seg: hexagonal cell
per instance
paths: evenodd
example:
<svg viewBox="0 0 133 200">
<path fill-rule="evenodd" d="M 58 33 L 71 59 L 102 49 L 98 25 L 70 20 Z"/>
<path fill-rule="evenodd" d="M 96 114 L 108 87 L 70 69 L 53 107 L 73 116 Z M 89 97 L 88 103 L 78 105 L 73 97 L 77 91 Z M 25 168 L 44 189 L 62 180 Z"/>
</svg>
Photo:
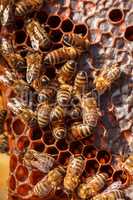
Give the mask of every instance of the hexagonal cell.
<svg viewBox="0 0 133 200">
<path fill-rule="evenodd" d="M 103 35 L 102 33 L 101 39 L 101 43 L 102 43 L 104 47 L 108 47 L 112 46 L 113 39 L 110 33 L 104 33 Z"/>
<path fill-rule="evenodd" d="M 43 140 L 46 145 L 50 145 L 54 144 L 55 140 L 55 139 L 50 131 L 49 131 L 45 132 L 45 133 L 43 137 Z"/>
<path fill-rule="evenodd" d="M 87 158 L 88 159 L 94 158 L 96 155 L 97 149 L 92 145 L 88 145 L 87 147 L 86 145 L 83 151 L 83 156 Z"/>
<path fill-rule="evenodd" d="M 119 171 L 115 171 L 115 173 L 113 175 L 113 181 L 119 181 L 119 180 L 123 183 L 121 184 L 125 184 L 127 181 L 128 177 L 126 172 L 122 170 L 117 170 Z"/>
<path fill-rule="evenodd" d="M 128 26 L 125 31 L 124 35 L 125 39 L 131 42 L 133 41 L 133 24 L 132 26 Z"/>
<path fill-rule="evenodd" d="M 19 165 L 16 170 L 16 173 L 15 174 L 18 181 L 24 182 L 28 177 L 28 170 L 25 166 L 21 165 Z"/>
<path fill-rule="evenodd" d="M 29 146 L 30 142 L 27 136 L 22 136 L 18 139 L 17 144 L 17 146 L 20 151 L 22 151 Z"/>
<path fill-rule="evenodd" d="M 81 154 L 83 149 L 83 144 L 79 141 L 74 141 L 76 142 L 72 142 L 70 145 L 69 151 L 73 154 L 77 155 L 75 154 Z"/>
<path fill-rule="evenodd" d="M 26 36 L 27 38 L 25 31 L 21 30 L 22 31 L 17 31 L 15 34 L 15 41 L 17 44 L 21 44 L 25 42 Z"/>
<path fill-rule="evenodd" d="M 15 119 L 12 124 L 12 128 L 14 133 L 17 135 L 19 135 L 23 133 L 25 128 L 25 124 L 19 119 Z"/>
<path fill-rule="evenodd" d="M 39 23 L 43 24 L 41 23 L 45 23 L 48 17 L 48 15 L 43 9 L 41 12 L 41 10 L 37 12 L 35 16 L 35 17 L 39 22 Z"/>
<path fill-rule="evenodd" d="M 86 163 L 86 165 L 85 170 L 87 174 L 91 176 L 92 175 L 96 174 L 96 171 L 97 173 L 99 166 L 99 162 L 98 164 L 97 160 L 93 159 L 92 160 L 88 160 Z"/>
<path fill-rule="evenodd" d="M 59 15 L 50 15 L 48 18 L 47 23 L 50 27 L 52 29 L 58 28 L 60 26 L 61 20 Z"/>
<path fill-rule="evenodd" d="M 17 159 L 16 155 L 12 154 L 10 158 L 10 171 L 12 172 L 16 169 L 17 163 Z"/>
<path fill-rule="evenodd" d="M 18 29 L 22 29 L 24 26 L 24 19 L 22 17 L 18 17 L 16 18 L 14 24 L 15 22 L 15 28 Z"/>
<path fill-rule="evenodd" d="M 29 177 L 29 180 L 32 185 L 36 185 L 44 176 L 45 174 L 43 172 L 36 170 L 32 170 L 32 171 Z"/>
<path fill-rule="evenodd" d="M 108 163 L 111 159 L 111 157 L 110 153 L 105 150 L 100 150 L 97 154 L 97 156 L 96 157 L 100 164 L 104 164 Z"/>
<path fill-rule="evenodd" d="M 32 143 L 31 146 L 31 148 L 37 151 L 42 152 L 44 151 L 45 147 L 45 146 L 39 139 L 38 143 L 37 141 Z"/>
<path fill-rule="evenodd" d="M 109 11 L 108 16 L 110 23 L 114 24 L 118 24 L 122 22 L 124 18 L 124 14 L 123 10 L 122 10 L 118 8 L 113 8 Z"/>
<path fill-rule="evenodd" d="M 131 58 L 129 52 L 121 50 L 120 49 L 117 53 L 116 57 L 118 62 L 119 62 L 124 65 L 126 65 L 130 63 Z"/>
<path fill-rule="evenodd" d="M 74 28 L 74 33 L 78 34 L 82 34 L 84 36 L 88 34 L 88 26 L 87 28 L 86 24 L 76 24 Z"/>
<path fill-rule="evenodd" d="M 55 29 L 57 30 L 52 30 L 50 34 L 50 39 L 51 37 L 52 42 L 56 43 L 61 41 L 63 34 L 61 30 L 59 29 Z"/>
<path fill-rule="evenodd" d="M 36 140 L 41 139 L 43 133 L 42 132 L 40 128 L 39 127 L 35 127 L 37 128 L 32 129 L 29 134 L 29 135 L 31 139 L 32 140 Z"/>
<path fill-rule="evenodd" d="M 59 153 L 56 147 L 52 146 L 48 147 L 47 146 L 46 152 L 49 154 L 53 155 L 57 155 Z"/>
<path fill-rule="evenodd" d="M 14 176 L 12 174 L 9 179 L 9 189 L 14 191 L 16 188 L 16 181 Z"/>
<path fill-rule="evenodd" d="M 124 48 L 125 42 L 123 38 L 121 37 L 117 37 L 119 38 L 115 38 L 114 45 L 117 49 L 121 49 Z"/>
<path fill-rule="evenodd" d="M 109 176 L 110 179 L 112 175 L 114 170 L 113 169 L 111 166 L 112 165 L 102 165 L 99 170 L 100 172 L 107 173 Z"/>
<path fill-rule="evenodd" d="M 72 20 L 68 18 L 68 19 L 63 20 L 61 26 L 62 31 L 65 32 L 71 32 L 73 29 L 74 24 L 73 24 Z"/>
<path fill-rule="evenodd" d="M 69 159 L 71 155 L 70 152 L 66 151 L 67 152 L 61 152 L 58 157 L 58 161 L 61 165 L 65 165 L 65 167 L 68 163 Z"/>
<path fill-rule="evenodd" d="M 101 34 L 102 36 L 100 29 L 90 29 L 89 32 L 89 39 L 91 44 L 95 44 L 99 42 L 100 42 L 101 38 Z"/>
<path fill-rule="evenodd" d="M 108 22 L 107 20 L 103 20 L 99 22 L 98 26 L 102 33 L 105 33 L 110 31 L 111 27 L 111 26 Z"/>
<path fill-rule="evenodd" d="M 56 147 L 57 147 L 59 151 L 64 151 L 68 149 L 68 144 L 67 144 L 65 139 L 61 139 L 63 140 L 58 140 L 56 143 Z"/>
<path fill-rule="evenodd" d="M 18 194 L 24 196 L 28 195 L 29 191 L 31 190 L 31 186 L 27 184 L 22 184 L 18 186 L 17 191 Z"/>
</svg>

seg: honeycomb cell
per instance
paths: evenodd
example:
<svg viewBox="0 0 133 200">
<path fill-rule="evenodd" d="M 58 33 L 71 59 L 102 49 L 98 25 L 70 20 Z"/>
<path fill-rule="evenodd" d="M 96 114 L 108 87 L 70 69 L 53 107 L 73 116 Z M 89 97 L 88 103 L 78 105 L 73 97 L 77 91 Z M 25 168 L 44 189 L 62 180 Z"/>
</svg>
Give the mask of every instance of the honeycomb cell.
<svg viewBox="0 0 133 200">
<path fill-rule="evenodd" d="M 14 176 L 12 174 L 9 179 L 9 189 L 13 190 L 13 192 L 16 188 L 16 181 Z"/>
<path fill-rule="evenodd" d="M 24 132 L 25 126 L 25 124 L 19 119 L 15 119 L 13 122 L 12 127 L 13 131 L 16 135 L 20 135 Z"/>
<path fill-rule="evenodd" d="M 87 147 L 86 145 L 83 151 L 83 156 L 87 158 L 88 159 L 94 158 L 96 155 L 97 150 L 96 149 L 93 145 L 88 145 Z"/>
<path fill-rule="evenodd" d="M 70 145 L 69 151 L 73 154 L 81 154 L 83 149 L 83 144 L 79 141 L 74 141 L 76 142 L 72 142 Z"/>
<path fill-rule="evenodd" d="M 24 42 L 26 38 L 26 34 L 22 29 L 21 31 L 17 31 L 15 34 L 15 41 L 17 44 L 21 44 L 24 43 Z"/>
<path fill-rule="evenodd" d="M 115 24 L 119 24 L 123 21 L 124 17 L 124 13 L 123 10 L 122 10 L 118 8 L 113 8 L 109 11 L 108 16 L 110 23 Z"/>
<path fill-rule="evenodd" d="M 36 140 L 41 139 L 42 135 L 42 132 L 40 128 L 39 127 L 35 127 L 37 128 L 32 129 L 29 135 L 31 139 L 32 140 Z"/>
<path fill-rule="evenodd" d="M 124 65 L 128 65 L 129 64 L 131 59 L 130 60 L 130 56 L 129 52 L 121 50 L 120 49 L 117 53 L 116 58 L 117 56 L 117 61 Z"/>
<path fill-rule="evenodd" d="M 68 18 L 68 19 L 63 20 L 61 26 L 62 31 L 65 32 L 71 32 L 73 29 L 74 24 L 73 23 L 71 20 L 71 19 Z"/>
<path fill-rule="evenodd" d="M 115 171 L 115 173 L 113 175 L 113 181 L 119 181 L 119 180 L 123 183 L 121 184 L 125 184 L 128 178 L 126 172 L 122 170 L 117 170 L 119 171 Z"/>
<path fill-rule="evenodd" d="M 22 184 L 18 186 L 17 191 L 18 194 L 24 196 L 28 195 L 28 194 L 31 189 L 31 187 L 27 184 Z"/>
<path fill-rule="evenodd" d="M 58 151 L 56 147 L 52 146 L 49 147 L 48 146 L 46 152 L 49 154 L 53 155 L 57 155 L 58 153 Z"/>
<path fill-rule="evenodd" d="M 51 40 L 55 43 L 60 42 L 62 38 L 63 34 L 61 30 L 59 29 L 55 29 L 57 30 L 52 30 L 50 36 Z"/>
<path fill-rule="evenodd" d="M 125 39 L 129 41 L 133 41 L 133 24 L 132 26 L 128 26 L 125 31 L 124 35 Z"/>
<path fill-rule="evenodd" d="M 119 38 L 115 38 L 114 44 L 113 47 L 114 45 L 117 49 L 121 49 L 124 48 L 125 42 L 123 38 L 121 37 L 117 37 Z"/>
<path fill-rule="evenodd" d="M 12 172 L 16 169 L 17 165 L 17 156 L 13 154 L 12 154 L 10 158 L 10 171 Z"/>
<path fill-rule="evenodd" d="M 101 43 L 102 43 L 104 47 L 108 47 L 112 46 L 113 40 L 113 39 L 110 33 L 104 33 L 103 35 L 102 33 L 101 39 Z"/>
<path fill-rule="evenodd" d="M 111 28 L 111 25 L 109 24 L 107 20 L 103 20 L 99 22 L 98 26 L 102 33 L 110 32 Z"/>
<path fill-rule="evenodd" d="M 24 182 L 28 177 L 28 170 L 25 166 L 21 165 L 19 165 L 16 170 L 16 174 L 15 174 L 18 181 Z"/>
<path fill-rule="evenodd" d="M 30 184 L 35 185 L 43 178 L 45 174 L 43 172 L 36 170 L 32 170 L 32 171 L 29 177 Z"/>
<path fill-rule="evenodd" d="M 44 24 L 46 21 L 48 17 L 48 14 L 44 11 L 40 10 L 42 11 L 37 12 L 35 17 L 39 22 L 40 24 Z"/>
<path fill-rule="evenodd" d="M 107 173 L 109 176 L 110 179 L 112 175 L 114 170 L 113 169 L 111 166 L 112 165 L 106 164 L 108 165 L 102 165 L 99 170 L 100 172 Z"/>
<path fill-rule="evenodd" d="M 20 17 L 17 17 L 15 21 L 15 28 L 18 29 L 22 29 L 24 26 L 24 19 Z"/>
<path fill-rule="evenodd" d="M 47 23 L 50 27 L 52 29 L 58 28 L 60 26 L 61 20 L 59 16 L 60 15 L 50 15 L 48 18 Z"/>
<path fill-rule="evenodd" d="M 63 140 L 59 140 L 56 142 L 56 146 L 59 151 L 64 151 L 68 149 L 68 144 L 67 144 L 65 139 L 61 139 Z"/>
<path fill-rule="evenodd" d="M 109 154 L 106 150 L 100 150 L 97 154 L 96 159 L 97 157 L 98 162 L 101 164 L 105 164 L 109 162 L 111 158 L 110 152 Z"/>
<path fill-rule="evenodd" d="M 82 34 L 84 36 L 88 34 L 88 27 L 84 24 L 76 24 L 74 27 L 74 33 L 78 34 Z"/>
<path fill-rule="evenodd" d="M 98 29 L 90 29 L 89 32 L 89 39 L 91 44 L 95 44 L 99 42 L 100 42 L 101 38 L 101 31 Z"/>
<path fill-rule="evenodd" d="M 93 159 L 89 160 L 86 162 L 86 165 L 85 170 L 87 174 L 91 176 L 92 175 L 96 174 L 96 171 L 97 173 L 99 166 L 99 162 L 98 164 L 97 160 Z"/>
<path fill-rule="evenodd" d="M 45 147 L 45 145 L 39 140 L 38 142 L 34 142 L 31 144 L 31 148 L 37 151 L 42 152 L 44 151 Z"/>
<path fill-rule="evenodd" d="M 54 144 L 55 140 L 55 139 L 50 131 L 49 131 L 45 133 L 43 137 L 43 140 L 46 145 L 50 145 Z"/>
<path fill-rule="evenodd" d="M 67 165 L 70 157 L 71 156 L 70 152 L 66 151 L 67 152 L 61 152 L 58 157 L 58 162 L 62 165 Z"/>
<path fill-rule="evenodd" d="M 22 151 L 29 146 L 30 143 L 28 137 L 26 136 L 22 136 L 18 139 L 17 144 L 17 146 L 20 151 Z"/>
</svg>

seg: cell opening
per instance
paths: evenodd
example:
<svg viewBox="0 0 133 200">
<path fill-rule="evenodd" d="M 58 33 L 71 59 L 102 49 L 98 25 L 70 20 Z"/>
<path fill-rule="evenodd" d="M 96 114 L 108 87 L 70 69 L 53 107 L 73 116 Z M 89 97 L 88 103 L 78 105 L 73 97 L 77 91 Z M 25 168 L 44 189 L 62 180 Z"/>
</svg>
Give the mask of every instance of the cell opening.
<svg viewBox="0 0 133 200">
<path fill-rule="evenodd" d="M 41 22 L 41 24 L 46 22 L 48 15 L 47 13 L 43 11 L 39 11 L 38 13 L 37 11 L 36 18 L 39 22 L 40 24 Z"/>
<path fill-rule="evenodd" d="M 57 30 L 55 30 L 51 31 L 50 37 L 53 42 L 55 43 L 60 42 L 63 34 L 59 29 Z"/>
<path fill-rule="evenodd" d="M 63 32 L 68 32 L 72 31 L 74 25 L 72 21 L 69 19 L 67 19 L 63 21 L 61 27 L 61 28 Z"/>
<path fill-rule="evenodd" d="M 82 153 L 83 145 L 80 141 L 75 141 L 77 142 L 72 142 L 70 145 L 70 149 L 69 149 L 71 153 L 76 154 L 81 154 Z"/>
<path fill-rule="evenodd" d="M 133 41 L 133 26 L 130 26 L 126 28 L 125 34 L 125 38 L 129 41 Z"/>
<path fill-rule="evenodd" d="M 85 171 L 88 173 L 86 174 L 92 175 L 96 174 L 96 173 L 98 170 L 99 166 L 98 162 L 94 159 L 90 160 L 87 161 Z"/>
<path fill-rule="evenodd" d="M 18 44 L 24 43 L 24 42 L 26 38 L 26 33 L 23 31 L 18 31 L 17 33 L 16 31 L 15 38 L 15 42 Z"/>
<path fill-rule="evenodd" d="M 49 131 L 45 133 L 43 137 L 43 140 L 46 145 L 50 145 L 54 144 L 55 140 L 51 132 L 50 133 Z"/>
<path fill-rule="evenodd" d="M 105 164 L 109 162 L 111 158 L 111 155 L 106 151 L 104 150 L 102 150 L 98 152 L 97 156 L 97 160 L 98 160 L 100 164 Z"/>
<path fill-rule="evenodd" d="M 86 25 L 84 24 L 77 24 L 79 25 L 75 25 L 74 32 L 74 33 L 81 34 L 83 35 L 81 36 L 84 36 L 88 34 L 88 30 Z"/>
<path fill-rule="evenodd" d="M 41 128 L 35 128 L 35 130 L 34 128 L 30 134 L 31 141 L 32 140 L 34 140 L 41 139 L 42 135 L 42 133 L 40 129 Z"/>
<path fill-rule="evenodd" d="M 49 16 L 47 23 L 50 27 L 50 28 L 54 28 L 54 29 L 58 27 L 60 25 L 61 21 L 60 17 L 57 15 L 51 15 L 53 16 Z"/>
<path fill-rule="evenodd" d="M 20 151 L 22 151 L 29 146 L 30 143 L 28 137 L 27 136 L 23 136 L 19 138 L 17 142 L 17 146 Z"/>
<path fill-rule="evenodd" d="M 20 167 L 19 165 L 16 171 L 16 177 L 18 181 L 24 182 L 28 177 L 28 169 L 24 166 L 20 165 Z"/>
<path fill-rule="evenodd" d="M 14 133 L 18 135 L 22 134 L 25 128 L 25 124 L 19 119 L 16 119 L 13 123 L 12 125 Z"/>
<path fill-rule="evenodd" d="M 31 187 L 27 184 L 23 184 L 19 186 L 18 185 L 17 193 L 23 196 L 29 195 L 28 194 L 31 189 Z"/>
<path fill-rule="evenodd" d="M 54 155 L 58 154 L 58 150 L 53 146 L 52 147 L 48 147 L 46 152 L 49 154 Z"/>
<path fill-rule="evenodd" d="M 69 151 L 60 153 L 58 160 L 59 163 L 63 165 L 67 165 L 70 157 L 72 155 L 68 152 Z"/>
<path fill-rule="evenodd" d="M 94 146 L 90 145 L 88 147 L 87 145 L 84 149 L 83 153 L 84 157 L 88 158 L 86 159 L 94 158 L 96 155 L 96 148 Z"/>
<path fill-rule="evenodd" d="M 15 21 L 15 28 L 18 29 L 22 29 L 24 25 L 24 20 L 25 19 L 21 18 L 18 17 Z"/>
<path fill-rule="evenodd" d="M 10 171 L 12 172 L 16 169 L 17 163 L 17 157 L 15 155 L 11 155 L 10 162 Z"/>
<path fill-rule="evenodd" d="M 113 175 L 113 181 L 119 181 L 119 179 L 122 183 L 122 184 L 126 183 L 127 179 L 127 175 L 125 171 L 121 170 L 116 171 Z"/>
<path fill-rule="evenodd" d="M 32 148 L 37 151 L 42 152 L 44 151 L 45 147 L 45 145 L 41 142 L 33 142 L 32 144 Z"/>
<path fill-rule="evenodd" d="M 66 139 L 61 139 L 63 140 L 58 140 L 56 144 L 56 146 L 59 150 L 63 151 L 68 149 L 68 145 L 65 140 Z"/>
<path fill-rule="evenodd" d="M 14 191 L 16 188 L 16 183 L 15 179 L 13 175 L 11 175 L 9 179 L 9 188 Z"/>
<path fill-rule="evenodd" d="M 124 14 L 122 10 L 117 8 L 112 9 L 109 13 L 109 18 L 111 22 L 117 24 L 115 23 L 120 23 L 123 19 L 124 18 Z"/>
<path fill-rule="evenodd" d="M 102 165 L 99 170 L 99 171 L 104 173 L 104 172 L 108 174 L 109 176 L 110 179 L 113 173 L 113 167 L 112 169 L 111 165 Z"/>
<path fill-rule="evenodd" d="M 36 185 L 44 176 L 45 174 L 43 172 L 39 171 L 32 171 L 30 177 L 29 178 L 30 182 L 32 185 Z"/>
</svg>

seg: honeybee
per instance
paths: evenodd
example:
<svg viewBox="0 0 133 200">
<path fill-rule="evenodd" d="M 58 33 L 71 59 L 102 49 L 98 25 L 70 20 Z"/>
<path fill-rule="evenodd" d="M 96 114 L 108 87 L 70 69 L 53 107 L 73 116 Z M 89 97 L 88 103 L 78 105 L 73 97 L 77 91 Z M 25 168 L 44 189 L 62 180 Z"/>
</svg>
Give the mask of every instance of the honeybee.
<svg viewBox="0 0 133 200">
<path fill-rule="evenodd" d="M 43 89 L 38 93 L 38 99 L 39 103 L 46 102 L 52 100 L 52 99 L 55 95 L 55 91 L 54 88 L 50 87 Z"/>
<path fill-rule="evenodd" d="M 71 80 L 74 75 L 76 67 L 76 65 L 75 61 L 71 60 L 70 60 L 66 62 L 62 67 L 59 73 L 59 75 L 58 79 L 59 83 L 64 84 L 65 83 L 69 83 L 70 80 L 71 82 Z"/>
<path fill-rule="evenodd" d="M 9 54 L 14 52 L 12 41 L 10 38 L 2 37 L 0 39 L 0 51 L 3 56 L 9 55 Z"/>
<path fill-rule="evenodd" d="M 105 185 L 108 178 L 108 175 L 105 173 L 100 173 L 92 177 L 89 177 L 86 181 L 86 183 L 83 183 L 79 185 L 78 190 L 78 196 L 82 199 L 88 199 L 94 196 L 100 191 L 104 188 Z"/>
<path fill-rule="evenodd" d="M 5 120 L 7 116 L 7 110 L 2 109 L 1 111 L 0 109 L 0 134 L 4 133 L 3 132 L 3 128 Z"/>
<path fill-rule="evenodd" d="M 46 65 L 54 65 L 58 64 L 63 63 L 69 60 L 74 60 L 80 57 L 82 53 L 82 51 L 77 48 L 71 47 L 63 47 L 52 51 L 46 55 L 43 61 L 43 64 Z"/>
<path fill-rule="evenodd" d="M 29 84 L 33 82 L 32 81 L 39 78 L 40 74 L 41 67 L 41 63 L 42 55 L 37 52 L 34 53 L 26 56 L 27 66 L 26 79 Z"/>
<path fill-rule="evenodd" d="M 70 129 L 70 135 L 69 135 L 72 140 L 80 140 L 86 137 L 91 136 L 93 132 L 92 132 L 90 127 L 88 125 L 76 122 L 74 123 L 73 123 Z"/>
<path fill-rule="evenodd" d="M 5 26 L 11 23 L 12 16 L 12 12 L 10 11 L 12 11 L 13 1 L 12 0 L 8 1 L 10 0 L 3 0 L 5 1 L 1 1 L 0 6 L 0 25 Z"/>
<path fill-rule="evenodd" d="M 126 169 L 129 173 L 129 174 L 133 175 L 133 155 L 132 154 L 130 155 L 129 156 L 125 161 L 124 163 L 123 161 L 123 165 L 124 169 Z"/>
<path fill-rule="evenodd" d="M 43 3 L 43 0 L 18 0 L 16 4 L 15 5 L 15 15 L 19 16 L 23 16 L 29 12 L 39 8 Z"/>
<path fill-rule="evenodd" d="M 47 76 L 43 74 L 43 75 L 38 78 L 39 79 L 33 80 L 32 85 L 32 86 L 36 91 L 40 93 L 42 89 L 42 92 L 42 93 L 46 93 L 44 92 L 45 90 L 43 90 L 45 86 L 45 88 L 46 89 L 46 88 L 48 89 L 47 87 L 50 81 L 50 80 Z M 48 93 L 51 91 L 47 92 L 49 91 L 46 92 Z"/>
<path fill-rule="evenodd" d="M 7 104 L 8 108 L 16 115 L 20 116 L 23 120 L 27 122 L 27 124 L 31 127 L 33 127 L 37 125 L 37 120 L 36 113 L 35 113 L 25 105 L 17 98 L 11 98 L 9 102 Z"/>
<path fill-rule="evenodd" d="M 116 65 L 118 64 L 114 65 L 113 65 L 110 67 L 105 66 L 101 69 L 100 70 L 93 73 L 94 77 L 94 83 L 97 91 L 101 94 L 102 94 L 109 88 L 110 88 L 112 83 L 120 77 L 120 68 Z"/>
<path fill-rule="evenodd" d="M 81 156 L 77 156 L 77 157 L 72 156 L 69 161 L 67 168 L 66 175 L 64 178 L 64 187 L 67 191 L 72 192 L 74 191 L 77 186 L 78 186 L 80 177 L 82 174 L 84 166 L 84 161 L 82 157 Z"/>
<path fill-rule="evenodd" d="M 8 140 L 8 136 L 4 134 L 3 134 L 1 135 L 0 136 L 0 152 L 3 153 L 8 153 L 9 149 Z"/>
<path fill-rule="evenodd" d="M 41 103 L 38 107 L 37 116 L 38 123 L 41 128 L 42 128 L 46 127 L 49 123 L 50 117 L 51 107 L 47 102 L 43 102 L 45 103 Z"/>
<path fill-rule="evenodd" d="M 62 106 L 58 105 L 56 105 L 52 110 L 50 114 L 50 117 L 51 121 L 57 121 L 63 119 L 65 114 L 64 112 L 64 108 Z"/>
<path fill-rule="evenodd" d="M 55 137 L 55 139 L 59 140 L 65 138 L 66 136 L 66 131 L 65 126 L 63 121 L 57 121 L 53 123 L 51 124 L 53 124 L 53 128 L 52 132 L 54 137 Z"/>
<path fill-rule="evenodd" d="M 72 86 L 71 86 L 67 84 L 65 84 L 61 85 L 61 86 L 57 92 L 57 103 L 61 106 L 67 106 L 70 101 L 72 92 Z"/>
<path fill-rule="evenodd" d="M 87 73 L 84 71 L 79 71 L 76 76 L 75 78 L 74 85 L 74 91 L 75 89 L 76 93 L 80 93 L 83 92 L 83 94 L 85 90 L 88 82 L 87 77 Z"/>
<path fill-rule="evenodd" d="M 39 24 L 40 23 L 34 20 L 33 20 L 31 21 L 27 24 L 27 25 L 26 29 L 28 34 L 29 35 L 32 47 L 34 50 L 38 50 L 40 48 L 45 48 L 43 49 L 49 48 L 50 44 L 51 44 L 50 39 L 47 33 L 43 27 Z"/>
<path fill-rule="evenodd" d="M 71 118 L 76 120 L 77 119 L 81 118 L 82 114 L 82 110 L 80 106 L 78 105 L 76 106 L 74 106 L 76 107 L 72 109 L 70 113 L 70 116 Z"/>
<path fill-rule="evenodd" d="M 88 39 L 83 37 L 84 36 L 82 36 L 78 34 L 72 33 L 68 33 L 63 35 L 63 40 L 64 44 L 69 45 L 67 46 L 72 46 L 74 47 L 83 49 L 85 51 L 89 49 L 90 45 L 90 43 Z"/>
<path fill-rule="evenodd" d="M 64 177 L 65 173 L 65 171 L 63 167 L 59 166 L 55 168 L 48 173 L 48 175 L 44 177 L 41 181 L 36 184 L 33 189 L 33 194 L 35 195 L 44 198 L 42 197 L 47 197 L 50 193 L 54 191 L 55 192 L 58 188 L 59 187 L 60 187 Z"/>
<path fill-rule="evenodd" d="M 51 169 L 53 166 L 55 162 L 55 159 L 50 155 L 46 153 L 41 153 L 36 151 L 32 149 L 31 149 L 27 151 L 24 156 L 23 161 L 26 166 L 32 169 L 34 167 L 41 171 L 45 173 L 48 173 Z"/>
<path fill-rule="evenodd" d="M 120 190 L 113 190 L 115 191 L 111 191 L 107 193 L 103 193 L 99 194 L 92 198 L 90 199 L 93 200 L 125 200 L 126 199 L 124 191 Z"/>
<path fill-rule="evenodd" d="M 97 105 L 97 102 L 95 97 L 89 96 L 88 97 L 89 92 L 88 94 L 84 95 L 82 99 L 84 101 L 82 101 L 83 117 L 83 123 L 88 125 L 88 126 L 92 128 L 95 127 L 96 127 L 97 123 L 98 120 L 100 115 L 100 111 Z"/>
</svg>

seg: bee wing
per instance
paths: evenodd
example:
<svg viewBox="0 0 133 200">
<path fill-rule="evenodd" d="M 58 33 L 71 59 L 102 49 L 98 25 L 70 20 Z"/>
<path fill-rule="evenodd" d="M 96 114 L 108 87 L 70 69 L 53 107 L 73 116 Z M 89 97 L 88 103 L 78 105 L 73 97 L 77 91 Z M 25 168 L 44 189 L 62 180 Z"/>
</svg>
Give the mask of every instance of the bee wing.
<svg viewBox="0 0 133 200">
<path fill-rule="evenodd" d="M 117 181 L 113 182 L 109 187 L 108 185 L 107 190 L 106 188 L 103 192 L 103 194 L 108 193 L 112 191 L 120 189 L 122 185 L 122 182 L 120 181 Z"/>
<path fill-rule="evenodd" d="M 31 45 L 34 50 L 37 51 L 39 50 L 39 41 L 34 38 L 36 37 L 32 36 L 31 39 Z"/>
</svg>

